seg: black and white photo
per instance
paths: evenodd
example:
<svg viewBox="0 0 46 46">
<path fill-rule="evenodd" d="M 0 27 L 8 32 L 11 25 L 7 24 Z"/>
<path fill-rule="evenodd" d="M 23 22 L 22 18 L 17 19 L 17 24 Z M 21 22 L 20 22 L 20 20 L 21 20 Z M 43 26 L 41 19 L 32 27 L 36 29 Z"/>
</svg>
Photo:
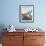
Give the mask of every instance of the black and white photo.
<svg viewBox="0 0 46 46">
<path fill-rule="evenodd" d="M 18 18 L 20 18 L 20 22 L 33 22 L 34 20 L 34 5 L 20 5 L 19 8 L 19 13 L 20 17 Z"/>
</svg>

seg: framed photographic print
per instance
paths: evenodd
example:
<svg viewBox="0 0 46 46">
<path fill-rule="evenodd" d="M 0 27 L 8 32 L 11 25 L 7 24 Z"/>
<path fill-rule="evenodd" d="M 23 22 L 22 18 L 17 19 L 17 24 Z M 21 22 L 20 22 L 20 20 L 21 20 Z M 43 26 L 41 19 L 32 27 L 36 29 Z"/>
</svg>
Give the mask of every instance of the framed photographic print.
<svg viewBox="0 0 46 46">
<path fill-rule="evenodd" d="M 33 22 L 34 22 L 34 5 L 19 5 L 19 21 L 22 22 L 26 23 Z"/>
</svg>

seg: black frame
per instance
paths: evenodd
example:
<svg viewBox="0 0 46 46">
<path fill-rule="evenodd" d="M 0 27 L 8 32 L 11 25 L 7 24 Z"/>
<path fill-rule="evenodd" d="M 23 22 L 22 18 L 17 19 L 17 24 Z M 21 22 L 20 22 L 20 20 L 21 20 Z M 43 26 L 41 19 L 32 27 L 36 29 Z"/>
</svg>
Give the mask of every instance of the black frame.
<svg viewBox="0 0 46 46">
<path fill-rule="evenodd" d="M 24 23 L 30 23 L 34 22 L 34 5 L 19 5 L 19 22 Z M 33 16 L 32 14 L 32 20 L 22 20 L 22 18 L 21 11 L 23 7 L 31 7 L 32 9 L 31 8 L 32 11 Z"/>
</svg>

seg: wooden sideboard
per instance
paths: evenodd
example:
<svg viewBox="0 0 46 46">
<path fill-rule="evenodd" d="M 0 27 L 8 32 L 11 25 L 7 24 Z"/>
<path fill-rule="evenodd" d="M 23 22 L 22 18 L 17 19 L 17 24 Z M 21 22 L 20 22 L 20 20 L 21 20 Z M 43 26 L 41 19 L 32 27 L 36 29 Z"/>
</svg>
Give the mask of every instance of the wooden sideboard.
<svg viewBox="0 0 46 46">
<path fill-rule="evenodd" d="M 44 46 L 44 43 L 45 39 L 44 41 L 45 37 L 44 38 L 45 34 L 44 32 L 3 32 L 3 40 L 2 45 L 5 46 Z"/>
</svg>

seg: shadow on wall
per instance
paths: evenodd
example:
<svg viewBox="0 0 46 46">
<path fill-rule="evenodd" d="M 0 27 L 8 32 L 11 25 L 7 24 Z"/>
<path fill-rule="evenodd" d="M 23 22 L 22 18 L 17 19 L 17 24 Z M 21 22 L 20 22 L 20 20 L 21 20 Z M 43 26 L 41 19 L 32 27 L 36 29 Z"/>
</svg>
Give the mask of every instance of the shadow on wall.
<svg viewBox="0 0 46 46">
<path fill-rule="evenodd" d="M 4 31 L 3 29 L 6 28 L 4 24 L 0 24 L 0 43 L 2 43 L 2 38 L 3 34 L 1 34 L 7 30 Z"/>
</svg>

